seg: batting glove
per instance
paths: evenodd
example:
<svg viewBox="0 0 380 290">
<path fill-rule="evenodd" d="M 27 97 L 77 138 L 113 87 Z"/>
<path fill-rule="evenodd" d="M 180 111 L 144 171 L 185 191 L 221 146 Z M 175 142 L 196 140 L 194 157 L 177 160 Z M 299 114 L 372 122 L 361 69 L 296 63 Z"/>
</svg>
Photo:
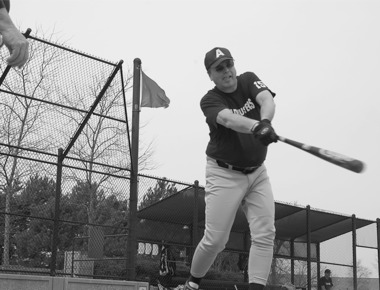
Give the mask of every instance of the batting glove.
<svg viewBox="0 0 380 290">
<path fill-rule="evenodd" d="M 263 145 L 267 146 L 272 143 L 278 141 L 278 137 L 273 128 L 269 119 L 264 119 L 259 122 L 259 124 L 254 128 L 253 132 L 254 136 L 260 140 Z"/>
</svg>

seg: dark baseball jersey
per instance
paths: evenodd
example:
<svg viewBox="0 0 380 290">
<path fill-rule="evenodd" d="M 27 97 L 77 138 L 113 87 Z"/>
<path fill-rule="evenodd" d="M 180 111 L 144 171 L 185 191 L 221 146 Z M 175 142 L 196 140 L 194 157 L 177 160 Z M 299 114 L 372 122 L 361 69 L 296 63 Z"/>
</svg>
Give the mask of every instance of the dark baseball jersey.
<svg viewBox="0 0 380 290">
<path fill-rule="evenodd" d="M 319 288 L 317 289 L 323 289 L 320 287 L 324 286 L 328 290 L 332 288 L 333 286 L 332 280 L 331 278 L 327 278 L 324 276 L 320 278 L 319 283 Z"/>
<path fill-rule="evenodd" d="M 210 139 L 206 151 L 206 155 L 214 159 L 219 160 L 238 167 L 251 167 L 259 165 L 263 163 L 266 157 L 267 151 L 267 146 L 265 146 L 251 134 L 240 133 L 225 127 L 217 123 L 217 116 L 220 111 L 224 109 L 230 109 L 233 113 L 257 120 L 261 120 L 260 113 L 260 108 L 256 100 L 256 96 L 261 92 L 265 90 L 270 91 L 273 97 L 275 96 L 255 74 L 251 72 L 247 72 L 237 76 L 237 89 L 231 93 L 224 93 L 215 87 L 206 94 L 201 100 L 200 104 L 210 131 Z"/>
</svg>

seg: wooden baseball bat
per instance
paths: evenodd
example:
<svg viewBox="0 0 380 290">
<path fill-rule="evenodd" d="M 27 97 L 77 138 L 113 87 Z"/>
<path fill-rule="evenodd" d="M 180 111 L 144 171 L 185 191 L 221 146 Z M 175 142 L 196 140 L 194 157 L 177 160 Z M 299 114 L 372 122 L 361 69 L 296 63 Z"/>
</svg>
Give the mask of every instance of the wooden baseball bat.
<svg viewBox="0 0 380 290">
<path fill-rule="evenodd" d="M 344 168 L 357 173 L 361 173 L 364 169 L 365 165 L 362 161 L 331 151 L 299 142 L 280 136 L 278 136 L 278 140 L 307 152 L 324 160 Z"/>
</svg>

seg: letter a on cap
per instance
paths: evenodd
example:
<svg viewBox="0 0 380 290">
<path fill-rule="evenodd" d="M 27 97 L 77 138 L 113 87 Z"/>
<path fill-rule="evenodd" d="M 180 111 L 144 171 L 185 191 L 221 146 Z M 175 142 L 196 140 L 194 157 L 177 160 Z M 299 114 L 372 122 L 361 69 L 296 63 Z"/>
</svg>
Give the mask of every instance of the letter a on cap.
<svg viewBox="0 0 380 290">
<path fill-rule="evenodd" d="M 223 55 L 225 54 L 219 49 L 217 49 L 216 52 L 216 58 L 218 58 Z"/>
</svg>

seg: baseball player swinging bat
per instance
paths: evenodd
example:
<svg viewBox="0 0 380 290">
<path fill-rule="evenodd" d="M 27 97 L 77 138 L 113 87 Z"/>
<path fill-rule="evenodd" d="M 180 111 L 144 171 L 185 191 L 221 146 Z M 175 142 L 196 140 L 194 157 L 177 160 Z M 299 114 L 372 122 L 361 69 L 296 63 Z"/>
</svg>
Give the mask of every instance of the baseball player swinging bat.
<svg viewBox="0 0 380 290">
<path fill-rule="evenodd" d="M 278 140 L 293 146 L 309 153 L 316 156 L 329 162 L 357 173 L 361 173 L 364 168 L 364 164 L 362 161 L 348 157 L 338 153 L 317 147 L 298 142 L 278 135 Z"/>
</svg>

